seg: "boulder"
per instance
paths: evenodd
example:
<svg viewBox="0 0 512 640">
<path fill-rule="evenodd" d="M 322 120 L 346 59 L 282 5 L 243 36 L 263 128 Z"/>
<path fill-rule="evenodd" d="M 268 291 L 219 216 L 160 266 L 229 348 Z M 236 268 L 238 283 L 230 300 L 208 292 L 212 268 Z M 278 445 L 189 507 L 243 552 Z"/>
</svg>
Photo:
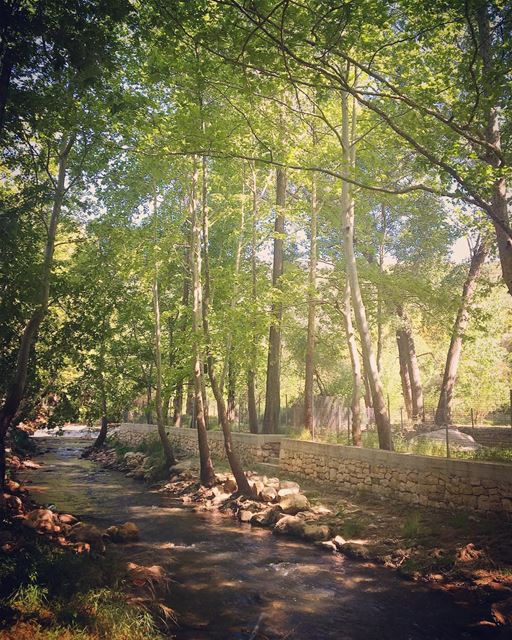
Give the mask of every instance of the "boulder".
<svg viewBox="0 0 512 640">
<path fill-rule="evenodd" d="M 20 491 L 21 487 L 20 483 L 17 482 L 11 479 L 7 479 L 5 482 L 5 488 L 8 492 L 12 493 L 16 493 Z"/>
<path fill-rule="evenodd" d="M 353 559 L 362 560 L 371 560 L 371 555 L 368 549 L 364 545 L 356 543 L 351 542 L 347 542 L 339 546 L 336 545 L 341 552 L 348 557 Z"/>
<path fill-rule="evenodd" d="M 196 463 L 194 459 L 190 458 L 186 458 L 181 460 L 170 469 L 171 476 L 179 475 L 182 473 L 188 472 L 196 468 Z"/>
<path fill-rule="evenodd" d="M 265 485 L 261 481 L 257 480 L 254 481 L 249 483 L 251 490 L 251 492 L 254 498 L 258 498 L 261 492 L 265 489 Z"/>
<path fill-rule="evenodd" d="M 341 536 L 340 535 L 336 535 L 333 539 L 332 541 L 338 550 L 341 550 L 343 545 L 346 544 L 346 540 Z"/>
<path fill-rule="evenodd" d="M 451 447 L 464 451 L 472 451 L 483 448 L 476 442 L 473 437 L 468 434 L 463 433 L 454 428 L 448 428 L 448 439 Z M 441 445 L 446 445 L 446 429 L 442 428 L 420 434 L 412 438 L 411 442 L 416 443 L 429 442 Z"/>
<path fill-rule="evenodd" d="M 243 509 L 238 512 L 238 517 L 241 522 L 245 522 L 246 523 L 250 522 L 254 514 L 250 511 L 245 509 Z"/>
<path fill-rule="evenodd" d="M 271 502 L 275 500 L 277 498 L 278 494 L 276 488 L 275 488 L 271 486 L 265 486 L 261 491 L 259 495 L 259 497 L 262 501 L 267 502 Z"/>
<path fill-rule="evenodd" d="M 331 531 L 329 526 L 325 524 L 309 523 L 304 523 L 303 537 L 307 540 L 313 542 L 321 542 L 325 541 L 329 539 L 331 535 Z"/>
<path fill-rule="evenodd" d="M 337 547 L 336 546 L 332 541 L 328 540 L 324 541 L 315 542 L 315 546 L 325 551 L 327 551 L 333 553 L 337 551 Z"/>
<path fill-rule="evenodd" d="M 512 626 L 512 598 L 508 598 L 508 599 L 498 602 L 493 603 L 491 607 L 491 612 L 493 618 L 497 624 L 502 625 Z"/>
<path fill-rule="evenodd" d="M 213 498 L 212 503 L 214 505 L 220 505 L 224 503 L 231 498 L 232 493 L 220 493 Z"/>
<path fill-rule="evenodd" d="M 105 549 L 101 532 L 96 526 L 89 524 L 79 522 L 70 529 L 69 536 L 70 541 L 87 545 L 97 551 L 103 552 Z M 85 548 L 87 551 L 87 546 Z"/>
<path fill-rule="evenodd" d="M 59 514 L 58 517 L 59 521 L 63 524 L 68 525 L 74 525 L 78 523 L 78 519 L 74 516 L 70 514 Z"/>
<path fill-rule="evenodd" d="M 237 488 L 237 484 L 234 479 L 230 478 L 228 478 L 223 484 L 223 492 L 226 493 L 231 494 L 237 491 L 238 487 Z"/>
<path fill-rule="evenodd" d="M 300 491 L 300 486 L 297 482 L 285 480 L 281 480 L 279 484 L 281 490 L 282 489 L 297 489 L 297 492 Z"/>
<path fill-rule="evenodd" d="M 133 522 L 127 522 L 121 525 L 116 525 L 109 527 L 104 534 L 112 541 L 118 543 L 125 543 L 137 541 L 139 537 L 139 529 Z"/>
<path fill-rule="evenodd" d="M 19 514 L 23 513 L 24 509 L 22 500 L 17 496 L 13 495 L 9 493 L 4 493 L 0 495 L 0 508 L 7 511 L 15 514 Z"/>
<path fill-rule="evenodd" d="M 250 521 L 253 525 L 266 527 L 267 526 L 271 526 L 280 520 L 283 516 L 281 509 L 279 505 L 274 505 L 258 513 L 254 514 Z"/>
<path fill-rule="evenodd" d="M 305 511 L 309 509 L 309 502 L 306 497 L 302 494 L 293 494 L 282 497 L 279 504 L 283 512 L 288 515 L 294 515 L 301 511 Z"/>
<path fill-rule="evenodd" d="M 273 533 L 277 535 L 283 535 L 297 537 L 303 537 L 304 528 L 306 524 L 303 519 L 292 515 L 285 515 L 284 517 L 280 518 L 273 528 Z"/>
<path fill-rule="evenodd" d="M 291 495 L 295 495 L 300 493 L 300 489 L 295 487 L 289 487 L 291 488 L 287 488 L 279 489 L 278 493 L 279 497 L 285 497 Z"/>
<path fill-rule="evenodd" d="M 25 518 L 23 519 L 22 524 L 37 531 L 51 533 L 56 532 L 60 532 L 60 526 L 56 515 L 49 509 L 44 509 L 35 509 L 26 514 Z"/>
</svg>

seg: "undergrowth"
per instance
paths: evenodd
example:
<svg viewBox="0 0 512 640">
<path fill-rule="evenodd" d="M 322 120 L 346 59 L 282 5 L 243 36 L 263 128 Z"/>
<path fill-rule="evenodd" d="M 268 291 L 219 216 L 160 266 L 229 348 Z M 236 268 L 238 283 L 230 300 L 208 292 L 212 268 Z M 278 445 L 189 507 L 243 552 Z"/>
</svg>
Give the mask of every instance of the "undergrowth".
<svg viewBox="0 0 512 640">
<path fill-rule="evenodd" d="M 26 541 L 22 548 L 0 558 L 0 621 L 1 637 L 7 640 L 51 640 L 58 638 L 62 640 L 155 640 L 161 637 L 151 616 L 146 610 L 131 603 L 123 589 L 125 572 L 120 558 L 112 551 L 104 557 L 94 557 L 88 554 L 78 554 L 35 537 Z"/>
<path fill-rule="evenodd" d="M 398 453 L 439 457 L 446 457 L 446 446 L 444 442 L 434 442 L 421 439 L 414 442 L 395 432 L 393 436 L 394 451 Z M 457 459 L 487 462 L 512 463 L 512 448 L 483 447 L 473 451 L 463 451 L 451 445 L 450 450 L 450 458 Z M 362 448 L 379 448 L 378 435 L 376 431 L 362 431 Z M 333 444 L 347 445 L 347 433 L 323 435 L 319 440 Z M 291 432 L 289 437 L 299 440 L 311 440 L 311 433 L 305 429 L 301 431 Z"/>
</svg>

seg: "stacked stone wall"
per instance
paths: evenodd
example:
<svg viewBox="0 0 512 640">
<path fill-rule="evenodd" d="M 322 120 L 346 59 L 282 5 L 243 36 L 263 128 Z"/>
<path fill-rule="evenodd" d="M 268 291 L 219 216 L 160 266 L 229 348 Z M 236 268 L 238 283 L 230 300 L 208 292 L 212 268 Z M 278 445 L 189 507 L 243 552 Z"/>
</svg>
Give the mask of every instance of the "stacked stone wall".
<svg viewBox="0 0 512 640">
<path fill-rule="evenodd" d="M 232 437 L 234 447 L 243 462 L 247 464 L 266 463 L 272 458 L 278 458 L 282 436 L 233 432 Z M 146 424 L 122 423 L 115 431 L 116 436 L 123 442 L 135 446 L 148 437 L 154 437 L 158 434 L 156 425 Z M 197 433 L 195 429 L 185 428 L 176 428 L 168 427 L 167 429 L 172 443 L 191 455 L 197 455 L 198 451 Z M 208 440 L 211 452 L 214 457 L 221 458 L 225 457 L 223 433 L 219 431 L 208 431 Z"/>
<path fill-rule="evenodd" d="M 479 511 L 512 514 L 512 465 L 456 460 L 396 453 L 385 451 L 283 439 L 280 454 L 280 466 L 282 470 L 325 483 L 331 487 L 343 490 L 363 490 L 379 495 L 425 506 L 445 508 L 460 508 Z"/>
<path fill-rule="evenodd" d="M 508 448 L 512 447 L 512 427 L 478 427 L 474 428 L 470 427 L 460 427 L 459 430 L 472 436 L 478 443 L 487 447 L 491 447 Z"/>
</svg>

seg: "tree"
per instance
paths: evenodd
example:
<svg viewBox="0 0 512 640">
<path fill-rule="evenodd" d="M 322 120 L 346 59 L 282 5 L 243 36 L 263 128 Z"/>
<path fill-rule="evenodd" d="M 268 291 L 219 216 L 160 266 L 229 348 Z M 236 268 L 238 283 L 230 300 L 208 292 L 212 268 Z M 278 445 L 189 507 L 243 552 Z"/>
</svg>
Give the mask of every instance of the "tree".
<svg viewBox="0 0 512 640">
<path fill-rule="evenodd" d="M 489 239 L 485 237 L 479 237 L 472 252 L 470 267 L 463 288 L 458 310 L 453 327 L 443 376 L 435 418 L 435 424 L 440 425 L 451 425 L 453 420 L 452 415 L 454 389 L 462 350 L 463 339 L 469 320 L 469 306 L 477 285 L 477 281 L 485 261 L 489 253 Z"/>
</svg>

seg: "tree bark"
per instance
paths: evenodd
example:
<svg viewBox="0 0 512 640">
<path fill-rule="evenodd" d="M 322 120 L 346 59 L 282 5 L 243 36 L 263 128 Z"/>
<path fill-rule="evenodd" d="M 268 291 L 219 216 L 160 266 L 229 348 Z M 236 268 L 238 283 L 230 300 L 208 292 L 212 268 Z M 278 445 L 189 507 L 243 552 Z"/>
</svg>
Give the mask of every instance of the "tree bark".
<svg viewBox="0 0 512 640">
<path fill-rule="evenodd" d="M 406 313 L 400 304 L 397 308 L 397 312 L 402 321 L 399 330 L 401 336 L 401 340 L 407 360 L 407 367 L 410 383 L 411 394 L 412 416 L 413 422 L 418 422 L 422 420 L 424 408 L 423 394 L 420 371 L 416 353 L 411 323 Z"/>
<path fill-rule="evenodd" d="M 477 285 L 477 281 L 489 252 L 489 246 L 487 240 L 481 240 L 477 246 L 471 257 L 470 268 L 463 286 L 462 296 L 453 328 L 445 366 L 438 404 L 435 417 L 435 425 L 452 425 L 453 396 L 462 349 L 462 343 L 468 324 L 470 316 L 469 311 L 469 306 Z"/>
<path fill-rule="evenodd" d="M 107 435 L 108 424 L 107 413 L 107 401 L 104 377 L 105 365 L 104 352 L 105 354 L 104 342 L 102 340 L 100 350 L 100 363 L 101 371 L 99 372 L 101 403 L 101 422 L 100 431 L 93 445 L 94 449 L 102 447 L 105 443 Z M 103 332 L 105 332 L 106 324 L 106 319 L 104 316 L 103 323 Z"/>
<path fill-rule="evenodd" d="M 228 363 L 228 372 L 227 377 L 228 381 L 227 388 L 227 418 L 229 423 L 233 424 L 235 420 L 236 412 L 236 374 L 235 365 L 231 356 Z"/>
<path fill-rule="evenodd" d="M 381 281 L 379 281 L 377 288 L 377 366 L 380 374 L 382 371 L 383 336 L 383 306 Z M 385 205 L 381 205 L 381 221 L 378 262 L 379 268 L 379 274 L 381 278 L 384 271 L 384 266 L 385 248 L 387 228 L 387 217 Z"/>
<path fill-rule="evenodd" d="M 500 169 L 502 163 L 499 156 L 502 149 L 501 136 L 500 107 L 495 104 L 494 93 L 497 80 L 493 62 L 493 53 L 492 32 L 489 14 L 489 7 L 491 3 L 483 1 L 476 3 L 476 10 L 479 44 L 478 53 L 482 62 L 482 75 L 483 83 L 482 92 L 486 107 L 486 126 L 484 130 L 484 135 L 486 142 L 494 146 L 498 153 L 489 152 L 484 159 L 496 170 Z M 505 176 L 498 176 L 493 185 L 491 200 L 491 208 L 493 216 L 493 225 L 495 230 L 499 257 L 504 281 L 510 294 L 512 295 L 512 240 L 499 223 L 500 221 L 508 230 L 510 223 L 508 205 L 507 182 Z"/>
<path fill-rule="evenodd" d="M 149 369 L 148 377 L 146 384 L 146 420 L 147 424 L 153 424 L 153 416 L 151 404 L 152 404 L 152 379 L 151 381 L 152 373 L 152 365 Z"/>
<path fill-rule="evenodd" d="M 362 382 L 361 367 L 354 329 L 352 319 L 352 311 L 350 285 L 347 279 L 344 291 L 343 304 L 343 314 L 348 348 L 351 362 L 353 388 L 351 402 L 352 424 L 352 441 L 354 446 L 361 446 L 361 396 Z"/>
<path fill-rule="evenodd" d="M 256 434 L 259 432 L 258 415 L 256 399 L 256 377 L 257 355 L 257 332 L 255 319 L 253 319 L 251 328 L 252 330 L 249 368 L 247 374 L 248 415 L 250 432 Z M 253 305 L 256 306 L 257 296 L 257 266 L 256 262 L 257 242 L 257 231 L 256 227 L 258 215 L 257 173 L 253 162 L 251 165 L 252 177 L 252 207 L 251 230 L 251 297 Z"/>
<path fill-rule="evenodd" d="M 193 375 L 194 385 L 194 396 L 195 420 L 197 428 L 200 463 L 200 478 L 201 484 L 208 487 L 214 485 L 216 480 L 208 442 L 203 397 L 203 365 L 201 357 L 202 331 L 202 301 L 200 225 L 197 213 L 197 202 L 196 198 L 198 179 L 197 160 L 194 156 L 191 192 L 189 201 L 191 226 L 191 251 L 190 249 L 192 288 L 192 306 L 193 359 L 194 367 Z"/>
<path fill-rule="evenodd" d="M 370 387 L 373 402 L 380 449 L 393 450 L 390 426 L 383 389 L 372 345 L 372 341 L 360 288 L 356 259 L 354 249 L 354 202 L 349 184 L 343 180 L 342 189 L 342 222 L 344 251 L 348 281 L 350 285 L 352 303 L 357 327 L 360 337 L 364 364 Z M 349 113 L 348 94 L 342 91 L 342 133 L 344 162 L 347 172 L 355 167 L 355 147 L 356 105 L 353 101 L 351 117 Z"/>
<path fill-rule="evenodd" d="M 317 262 L 317 186 L 315 173 L 312 174 L 311 195 L 310 246 L 309 268 L 308 281 L 308 319 L 305 364 L 304 409 L 304 427 L 309 430 L 312 435 L 314 432 L 314 382 L 315 360 L 316 326 L 316 284 Z"/>
<path fill-rule="evenodd" d="M 279 428 L 280 408 L 280 376 L 281 354 L 281 330 L 283 310 L 282 302 L 280 298 L 273 302 L 271 310 L 271 322 L 269 332 L 269 342 L 267 366 L 265 408 L 263 422 L 263 433 L 277 433 Z M 286 195 L 287 177 L 284 169 L 279 166 L 276 170 L 276 212 L 274 234 L 274 247 L 272 281 L 274 291 L 278 297 L 280 293 L 280 280 L 283 274 L 284 266 L 284 239 L 285 221 L 284 210 L 286 202 Z"/>
<path fill-rule="evenodd" d="M 204 281 L 204 298 L 202 308 L 202 317 L 204 337 L 206 346 L 208 373 L 212 390 L 216 401 L 219 421 L 223 433 L 225 452 L 240 493 L 246 496 L 251 496 L 251 488 L 245 474 L 239 457 L 233 446 L 231 431 L 223 394 L 216 375 L 214 359 L 212 353 L 209 320 L 211 281 L 209 262 L 209 228 L 207 174 L 207 166 L 206 157 L 203 157 L 202 170 L 202 196 L 203 230 Z"/>
<path fill-rule="evenodd" d="M 155 397 L 157 421 L 157 428 L 159 437 L 162 447 L 166 464 L 169 469 L 177 463 L 170 440 L 165 429 L 162 408 L 162 369 L 161 346 L 161 321 L 159 291 L 159 257 L 156 253 L 154 265 L 153 300 L 154 320 L 155 357 L 156 369 L 156 392 Z M 154 231 L 155 229 L 154 246 L 155 252 L 158 252 L 157 231 L 157 218 L 158 210 L 156 190 L 153 197 Z"/>
<path fill-rule="evenodd" d="M 55 242 L 58 224 L 66 191 L 65 186 L 68 156 L 75 141 L 75 133 L 62 138 L 59 147 L 57 180 L 55 186 L 52 210 L 49 223 L 40 284 L 38 305 L 27 323 L 21 336 L 13 379 L 8 388 L 4 402 L 0 412 L 0 483 L 5 484 L 5 448 L 6 436 L 24 395 L 27 379 L 30 351 L 36 340 L 37 333 L 46 314 L 48 307 Z"/>
<path fill-rule="evenodd" d="M 187 383 L 186 413 L 189 418 L 189 428 L 195 428 L 195 416 L 194 383 L 194 374 L 192 374 Z"/>
<path fill-rule="evenodd" d="M 398 327 L 396 333 L 396 338 L 398 350 L 399 364 L 402 392 L 406 413 L 408 420 L 412 420 L 413 416 L 412 405 L 412 396 L 408 365 L 408 348 L 407 339 L 403 331 Z"/>
</svg>

